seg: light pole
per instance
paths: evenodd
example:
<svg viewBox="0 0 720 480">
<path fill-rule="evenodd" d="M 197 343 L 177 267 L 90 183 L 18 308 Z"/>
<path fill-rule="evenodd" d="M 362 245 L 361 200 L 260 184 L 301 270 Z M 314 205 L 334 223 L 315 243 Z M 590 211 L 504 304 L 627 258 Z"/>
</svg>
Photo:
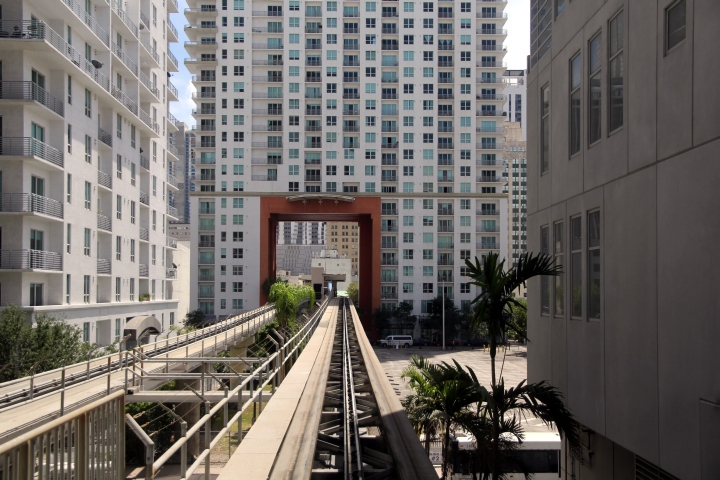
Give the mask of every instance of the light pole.
<svg viewBox="0 0 720 480">
<path fill-rule="evenodd" d="M 442 292 L 442 351 L 446 350 L 445 335 L 445 290 L 444 286 L 445 285 L 441 286 Z"/>
</svg>

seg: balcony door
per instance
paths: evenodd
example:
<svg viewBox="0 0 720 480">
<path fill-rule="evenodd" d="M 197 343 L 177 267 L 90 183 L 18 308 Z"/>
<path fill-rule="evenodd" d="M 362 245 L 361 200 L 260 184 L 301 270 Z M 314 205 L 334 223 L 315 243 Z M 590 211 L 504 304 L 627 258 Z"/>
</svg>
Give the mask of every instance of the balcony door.
<svg viewBox="0 0 720 480">
<path fill-rule="evenodd" d="M 43 241 L 44 233 L 43 231 L 31 229 L 30 232 L 30 249 L 34 250 L 43 251 Z"/>
<path fill-rule="evenodd" d="M 40 196 L 45 196 L 44 193 L 45 180 L 43 178 L 32 175 L 31 178 L 31 193 Z"/>
</svg>

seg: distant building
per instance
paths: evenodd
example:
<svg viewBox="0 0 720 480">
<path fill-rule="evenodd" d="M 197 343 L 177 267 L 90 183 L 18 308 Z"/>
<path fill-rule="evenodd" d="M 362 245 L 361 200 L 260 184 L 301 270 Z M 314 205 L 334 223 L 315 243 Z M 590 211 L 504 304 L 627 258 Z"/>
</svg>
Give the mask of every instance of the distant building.
<svg viewBox="0 0 720 480">
<path fill-rule="evenodd" d="M 521 136 L 520 140 L 526 141 L 526 106 L 526 70 L 506 70 L 503 76 L 505 84 L 505 92 L 507 99 L 504 108 L 507 115 L 508 122 L 517 123 L 521 126 Z"/>
<path fill-rule="evenodd" d="M 352 275 L 357 277 L 359 269 L 358 263 L 359 259 L 359 227 L 357 223 L 353 222 L 327 222 L 327 244 L 329 249 L 334 249 L 338 251 L 340 255 L 351 259 L 352 267 Z"/>
<path fill-rule="evenodd" d="M 178 146 L 178 153 L 179 161 L 173 173 L 179 192 L 173 194 L 174 204 L 178 211 L 178 221 L 174 223 L 186 224 L 190 222 L 190 209 L 189 194 L 192 186 L 191 163 L 191 149 L 194 145 L 195 135 L 193 131 L 189 129 L 185 123 L 178 122 L 178 127 L 179 131 L 171 133 L 174 144 Z"/>
</svg>

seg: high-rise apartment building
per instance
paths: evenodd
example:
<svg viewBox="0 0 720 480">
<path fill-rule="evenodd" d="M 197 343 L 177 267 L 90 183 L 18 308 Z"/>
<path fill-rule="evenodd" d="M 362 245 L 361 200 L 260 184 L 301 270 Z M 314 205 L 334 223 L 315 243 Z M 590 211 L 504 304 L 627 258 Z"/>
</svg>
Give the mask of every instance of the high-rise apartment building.
<svg viewBox="0 0 720 480">
<path fill-rule="evenodd" d="M 359 227 L 357 223 L 353 222 L 327 222 L 327 245 L 329 250 L 337 250 L 341 257 L 347 258 L 351 259 L 351 269 L 353 277 L 357 276 L 359 271 Z"/>
<path fill-rule="evenodd" d="M 218 242 L 196 249 L 198 307 L 209 314 L 221 315 L 234 305 L 257 306 L 260 295 L 260 261 L 257 257 L 260 195 L 315 193 L 382 197 L 382 235 L 380 245 L 384 261 L 379 278 L 387 307 L 408 300 L 420 314 L 442 285 L 458 304 L 471 301 L 475 294 L 461 277 L 464 259 L 495 251 L 507 256 L 507 194 L 503 192 L 503 94 L 505 1 L 429 2 L 254 0 L 214 1 L 191 0 L 186 13 L 189 57 L 185 62 L 197 87 L 195 117 L 202 132 L 195 149 L 198 167 L 216 176 L 190 198 L 198 214 L 199 237 Z M 226 287 L 231 281 L 242 286 L 233 293 Z"/>
<path fill-rule="evenodd" d="M 720 97 L 703 87 L 720 73 L 717 55 L 720 42 L 720 4 L 715 0 L 687 0 L 578 2 L 532 1 L 533 21 L 531 65 L 528 80 L 528 250 L 552 255 L 564 270 L 563 275 L 532 280 L 528 296 L 528 380 L 547 380 L 562 391 L 571 410 L 582 425 L 582 461 L 562 460 L 563 479 L 720 479 L 720 389 L 717 348 L 719 275 L 717 189 L 720 172 Z"/>
<path fill-rule="evenodd" d="M 522 138 L 521 122 L 507 122 L 506 127 L 506 134 L 505 138 L 506 148 L 504 155 L 508 180 L 509 206 L 509 222 L 508 226 L 509 240 L 509 264 L 515 265 L 521 255 L 527 251 L 527 174 L 526 143 Z"/>
<path fill-rule="evenodd" d="M 175 169 L 174 174 L 177 180 L 177 186 L 179 191 L 173 195 L 174 205 L 178 211 L 177 221 L 172 223 L 186 224 L 190 224 L 190 211 L 189 194 L 192 188 L 191 154 L 195 133 L 185 123 L 177 122 L 178 131 L 170 133 L 171 140 L 178 150 L 178 156 L 179 160 Z"/>
<path fill-rule="evenodd" d="M 507 117 L 508 122 L 520 124 L 521 128 L 521 136 L 520 140 L 526 141 L 526 115 L 524 115 L 526 108 L 526 104 L 525 100 L 526 94 L 526 70 L 506 70 L 503 77 L 505 84 L 505 88 L 506 102 L 504 107 Z"/>
<path fill-rule="evenodd" d="M 167 237 L 166 224 L 178 215 L 169 202 L 178 185 L 170 173 L 170 162 L 177 161 L 177 150 L 168 141 L 168 133 L 176 130 L 175 120 L 167 111 L 168 102 L 178 100 L 176 90 L 168 80 L 168 72 L 178 71 L 177 62 L 168 49 L 168 42 L 177 42 L 177 33 L 167 14 L 178 11 L 176 1 L 143 1 L 1 0 L 0 41 L 0 145 L 2 202 L 0 208 L 0 286 L 2 306 L 19 305 L 31 316 L 41 313 L 53 314 L 83 329 L 84 340 L 105 346 L 121 338 L 125 321 L 137 315 L 155 315 L 166 328 L 176 320 L 178 301 L 173 299 L 175 241 Z"/>
<path fill-rule="evenodd" d="M 326 222 L 288 222 L 278 222 L 277 241 L 278 245 L 320 245 L 324 246 L 326 243 Z"/>
</svg>

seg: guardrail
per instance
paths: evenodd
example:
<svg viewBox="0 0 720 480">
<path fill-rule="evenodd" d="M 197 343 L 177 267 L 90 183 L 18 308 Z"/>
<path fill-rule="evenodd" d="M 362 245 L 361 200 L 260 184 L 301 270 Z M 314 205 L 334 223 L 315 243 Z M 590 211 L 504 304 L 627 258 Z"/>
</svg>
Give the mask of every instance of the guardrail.
<svg viewBox="0 0 720 480">
<path fill-rule="evenodd" d="M 110 275 L 111 273 L 111 261 L 107 259 L 98 258 L 97 261 L 97 274 L 100 275 Z"/>
<path fill-rule="evenodd" d="M 93 32 L 106 46 L 110 46 L 110 41 L 108 33 L 94 20 L 91 14 L 84 10 L 83 6 L 80 3 L 73 0 L 62 0 L 65 5 L 82 21 L 90 28 Z"/>
<path fill-rule="evenodd" d="M 98 229 L 106 231 L 112 231 L 112 223 L 110 218 L 104 215 L 98 213 L 97 218 L 97 225 Z"/>
<path fill-rule="evenodd" d="M 112 177 L 111 175 L 100 170 L 98 170 L 98 184 L 99 184 L 106 187 L 111 189 L 112 187 Z"/>
<path fill-rule="evenodd" d="M 17 100 L 36 101 L 59 115 L 64 117 L 64 103 L 60 100 L 47 92 L 47 91 L 31 81 L 4 81 L 0 83 L 0 99 L 9 100 Z"/>
<path fill-rule="evenodd" d="M 140 264 L 139 267 L 139 276 L 142 277 L 148 277 L 149 275 L 149 268 L 147 264 Z"/>
<path fill-rule="evenodd" d="M 50 198 L 31 193 L 3 193 L 0 199 L 0 211 L 4 212 L 23 213 L 37 213 L 63 219 L 63 203 Z"/>
<path fill-rule="evenodd" d="M 139 237 L 140 235 L 140 240 L 149 241 L 149 232 L 146 228 L 140 227 L 140 232 Z"/>
<path fill-rule="evenodd" d="M 166 246 L 172 248 L 177 248 L 177 239 L 168 236 L 167 238 L 166 236 Z"/>
<path fill-rule="evenodd" d="M 62 271 L 62 255 L 58 253 L 46 251 L 29 249 L 27 250 L 6 250 L 4 249 L 0 251 L 0 269 L 12 269 L 27 270 L 34 269 Z"/>
<path fill-rule="evenodd" d="M 36 157 L 49 162 L 62 168 L 64 165 L 64 159 L 63 152 L 32 137 L 0 137 L 0 156 Z"/>
</svg>

